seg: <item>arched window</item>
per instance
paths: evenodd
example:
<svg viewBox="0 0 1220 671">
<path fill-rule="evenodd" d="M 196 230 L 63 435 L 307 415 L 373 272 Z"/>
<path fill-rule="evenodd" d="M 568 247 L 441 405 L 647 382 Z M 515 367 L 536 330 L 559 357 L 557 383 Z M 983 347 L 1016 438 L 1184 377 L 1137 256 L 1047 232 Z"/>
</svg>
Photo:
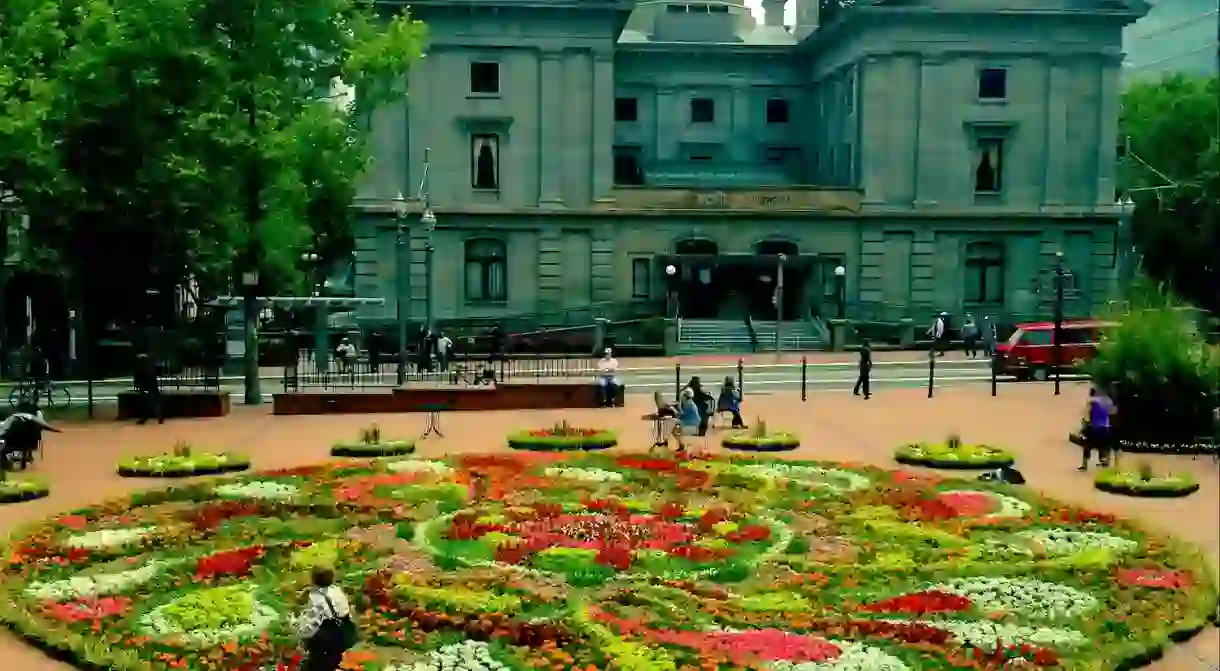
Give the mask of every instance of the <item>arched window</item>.
<svg viewBox="0 0 1220 671">
<path fill-rule="evenodd" d="M 773 239 L 760 241 L 755 244 L 755 253 L 759 255 L 773 255 L 784 254 L 788 256 L 795 256 L 799 254 L 799 249 L 797 245 L 790 241 Z"/>
<path fill-rule="evenodd" d="M 680 241 L 675 244 L 675 253 L 682 255 L 714 255 L 718 254 L 718 246 L 714 241 L 702 238 L 692 238 Z"/>
<path fill-rule="evenodd" d="M 506 276 L 506 263 L 507 259 L 505 243 L 496 239 L 472 239 L 465 242 L 465 293 L 467 302 L 503 302 L 507 299 Z"/>
<path fill-rule="evenodd" d="M 998 305 L 1004 303 L 1004 250 L 1002 244 L 991 242 L 969 243 L 966 251 L 965 274 L 965 295 L 965 303 Z"/>
</svg>

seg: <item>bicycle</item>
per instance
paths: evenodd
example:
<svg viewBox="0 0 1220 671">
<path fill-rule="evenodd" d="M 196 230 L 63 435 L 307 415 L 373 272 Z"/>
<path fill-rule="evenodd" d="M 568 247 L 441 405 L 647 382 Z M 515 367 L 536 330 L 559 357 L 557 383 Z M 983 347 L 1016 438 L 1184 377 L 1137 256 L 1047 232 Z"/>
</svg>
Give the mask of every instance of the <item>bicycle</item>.
<svg viewBox="0 0 1220 671">
<path fill-rule="evenodd" d="M 36 407 L 61 408 L 71 407 L 72 398 L 68 389 L 49 380 L 29 384 L 23 381 L 10 391 L 8 400 L 10 405 L 15 408 L 30 404 Z"/>
</svg>

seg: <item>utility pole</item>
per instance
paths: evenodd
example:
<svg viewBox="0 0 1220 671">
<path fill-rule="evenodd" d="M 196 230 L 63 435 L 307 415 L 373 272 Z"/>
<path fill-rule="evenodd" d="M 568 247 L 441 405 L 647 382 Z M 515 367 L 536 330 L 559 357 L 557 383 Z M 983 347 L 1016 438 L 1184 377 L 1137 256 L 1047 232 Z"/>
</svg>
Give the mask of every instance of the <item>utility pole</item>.
<svg viewBox="0 0 1220 671">
<path fill-rule="evenodd" d="M 786 260 L 786 256 L 783 252 L 777 255 L 777 281 L 775 295 L 775 303 L 777 312 L 775 334 L 775 350 L 777 358 L 781 355 L 782 347 L 783 304 L 784 295 L 784 267 Z"/>
<path fill-rule="evenodd" d="M 393 202 L 396 224 L 395 253 L 395 273 L 396 317 L 398 354 L 396 368 L 396 384 L 401 387 L 405 384 L 407 357 L 407 330 L 410 280 L 409 275 L 409 264 L 404 261 L 407 232 L 405 225 L 407 204 L 400 191 Z"/>
<path fill-rule="evenodd" d="M 1061 392 L 1060 386 L 1061 382 L 1062 360 L 1061 352 L 1063 336 L 1064 306 L 1064 287 L 1066 275 L 1063 266 L 1063 251 L 1056 252 L 1055 281 L 1054 325 L 1053 334 L 1054 386 L 1054 393 L 1057 397 Z"/>
</svg>

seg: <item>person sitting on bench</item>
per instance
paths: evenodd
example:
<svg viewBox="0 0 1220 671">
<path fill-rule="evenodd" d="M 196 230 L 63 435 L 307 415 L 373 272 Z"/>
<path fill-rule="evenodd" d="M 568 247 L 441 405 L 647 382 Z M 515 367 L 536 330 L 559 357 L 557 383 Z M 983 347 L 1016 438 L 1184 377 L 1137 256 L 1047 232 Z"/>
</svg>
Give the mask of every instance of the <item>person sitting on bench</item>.
<svg viewBox="0 0 1220 671">
<path fill-rule="evenodd" d="M 602 357 L 598 363 L 598 367 L 599 407 L 614 407 L 618 396 L 619 384 L 617 376 L 619 365 L 618 361 L 614 358 L 611 348 L 606 348 Z"/>
<path fill-rule="evenodd" d="M 735 381 L 732 376 L 726 376 L 722 385 L 716 404 L 717 413 L 727 412 L 732 415 L 732 429 L 743 429 L 747 428 L 740 413 L 741 394 L 736 388 Z"/>
</svg>

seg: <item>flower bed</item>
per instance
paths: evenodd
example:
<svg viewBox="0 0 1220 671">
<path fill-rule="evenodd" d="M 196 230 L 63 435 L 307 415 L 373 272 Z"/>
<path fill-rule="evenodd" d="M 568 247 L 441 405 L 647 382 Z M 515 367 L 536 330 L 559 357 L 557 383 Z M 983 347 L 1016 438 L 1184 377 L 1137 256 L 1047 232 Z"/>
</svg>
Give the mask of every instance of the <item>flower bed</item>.
<svg viewBox="0 0 1220 671">
<path fill-rule="evenodd" d="M 800 439 L 795 434 L 785 433 L 773 433 L 768 435 L 736 434 L 727 436 L 722 439 L 722 446 L 728 449 L 751 452 L 781 452 L 794 450 L 801 446 Z"/>
<path fill-rule="evenodd" d="M 120 461 L 117 467 L 117 473 L 124 477 L 151 477 L 174 478 L 242 471 L 250 468 L 250 459 L 244 456 L 228 453 L 211 453 L 175 454 L 130 457 Z"/>
<path fill-rule="evenodd" d="M 42 498 L 49 495 L 49 486 L 41 480 L 25 478 L 14 478 L 10 476 L 0 482 L 0 504 L 20 502 Z"/>
<path fill-rule="evenodd" d="M 914 443 L 902 446 L 895 451 L 894 458 L 899 464 L 945 469 L 958 469 L 967 470 L 999 468 L 1012 465 L 1015 461 L 1013 455 L 1003 450 L 986 445 L 962 443 L 953 437 L 943 443 Z"/>
<path fill-rule="evenodd" d="M 616 434 L 611 431 L 587 428 L 571 427 L 566 421 L 551 428 L 520 431 L 510 434 L 507 439 L 508 446 L 514 449 L 536 451 L 587 451 L 607 449 L 617 444 Z"/>
<path fill-rule="evenodd" d="M 1111 493 L 1135 497 L 1166 498 L 1185 497 L 1199 490 L 1199 484 L 1189 475 L 1154 475 L 1137 471 L 1127 471 L 1116 469 L 1104 469 L 1095 476 L 1095 487 L 1099 490 Z"/>
<path fill-rule="evenodd" d="M 331 456 L 342 457 L 370 458 L 383 457 L 404 456 L 414 453 L 416 447 L 414 441 L 406 440 L 390 440 L 372 443 L 358 442 L 337 443 L 331 447 Z"/>
<path fill-rule="evenodd" d="M 362 642 L 344 668 L 384 671 L 570 669 L 677 671 L 694 668 L 844 671 L 997 668 L 1021 657 L 1023 668 L 1113 669 L 1151 657 L 1164 644 L 1200 628 L 1217 607 L 1216 584 L 1201 554 L 1125 521 L 1005 488 L 842 464 L 733 458 L 674 461 L 641 455 L 496 454 L 329 464 L 247 474 L 226 480 L 149 492 L 46 520 L 11 536 L 0 563 L 0 616 L 24 636 L 70 655 L 77 665 L 138 671 L 294 668 L 299 646 L 289 624 L 312 566 L 332 566 L 352 604 Z"/>
</svg>

